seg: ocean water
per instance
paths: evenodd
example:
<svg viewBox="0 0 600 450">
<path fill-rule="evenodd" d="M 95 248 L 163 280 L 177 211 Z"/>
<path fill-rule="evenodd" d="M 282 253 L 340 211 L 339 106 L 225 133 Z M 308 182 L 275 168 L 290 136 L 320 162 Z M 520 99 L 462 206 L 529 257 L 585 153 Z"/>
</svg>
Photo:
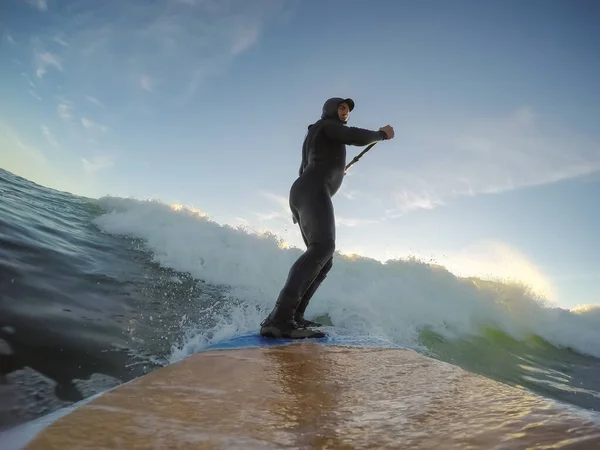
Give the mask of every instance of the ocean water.
<svg viewBox="0 0 600 450">
<path fill-rule="evenodd" d="M 6 428 L 42 415 L 180 359 L 224 339 L 255 330 L 270 310 L 290 267 L 302 250 L 286 248 L 276 236 L 218 224 L 194 209 L 151 201 L 107 197 L 89 200 L 43 187 L 0 169 L 0 428 Z M 355 334 L 368 335 L 456 365 L 477 374 L 591 411 L 600 411 L 600 307 L 572 311 L 559 308 L 530 293 L 526 287 L 457 277 L 443 267 L 415 260 L 397 260 L 385 264 L 366 258 L 348 258 L 337 254 L 331 274 L 315 296 L 306 314 Z"/>
</svg>

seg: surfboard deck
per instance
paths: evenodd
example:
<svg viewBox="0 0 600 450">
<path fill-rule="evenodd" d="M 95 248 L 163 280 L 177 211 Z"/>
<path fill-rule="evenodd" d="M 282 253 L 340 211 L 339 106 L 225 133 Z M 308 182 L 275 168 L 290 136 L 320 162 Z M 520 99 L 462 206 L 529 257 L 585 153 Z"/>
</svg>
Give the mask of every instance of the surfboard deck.
<svg viewBox="0 0 600 450">
<path fill-rule="evenodd" d="M 534 395 L 525 390 L 512 388 L 409 350 L 396 348 L 322 344 L 327 338 L 289 342 L 264 339 L 253 333 L 220 344 L 124 384 L 92 399 L 47 426 L 24 447 L 28 450 L 115 449 L 223 449 L 319 448 L 338 449 L 378 448 L 447 449 L 531 448 L 569 442 L 572 448 L 600 448 L 600 425 L 571 408 Z M 343 339 L 329 336 L 330 340 Z"/>
</svg>

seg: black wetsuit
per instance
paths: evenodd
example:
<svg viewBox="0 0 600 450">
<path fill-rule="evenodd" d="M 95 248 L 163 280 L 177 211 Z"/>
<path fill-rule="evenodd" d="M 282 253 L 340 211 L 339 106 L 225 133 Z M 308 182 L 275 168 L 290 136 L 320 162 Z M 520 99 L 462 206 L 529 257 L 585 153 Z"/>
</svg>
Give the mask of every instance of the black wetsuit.
<svg viewBox="0 0 600 450">
<path fill-rule="evenodd" d="M 271 335 L 274 327 L 285 337 L 290 337 L 290 329 L 312 323 L 304 320 L 303 315 L 310 299 L 326 276 L 332 266 L 336 235 L 334 211 L 331 199 L 340 188 L 344 177 L 346 162 L 346 145 L 364 146 L 387 138 L 385 132 L 367 130 L 348 126 L 337 116 L 338 105 L 343 101 L 348 101 L 352 110 L 354 103 L 351 99 L 333 98 L 324 103 L 322 118 L 310 126 L 302 147 L 302 161 L 298 177 L 291 187 L 289 201 L 292 212 L 299 225 L 307 250 L 291 267 L 287 280 L 270 315 L 261 325 L 270 329 L 262 330 L 264 335 Z"/>
</svg>

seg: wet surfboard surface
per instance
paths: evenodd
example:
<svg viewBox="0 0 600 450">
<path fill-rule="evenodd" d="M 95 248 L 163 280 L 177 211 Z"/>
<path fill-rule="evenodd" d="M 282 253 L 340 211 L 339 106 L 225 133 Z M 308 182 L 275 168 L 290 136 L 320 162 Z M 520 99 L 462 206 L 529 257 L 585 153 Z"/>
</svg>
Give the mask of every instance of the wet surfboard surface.
<svg viewBox="0 0 600 450">
<path fill-rule="evenodd" d="M 358 340 L 337 336 L 301 341 L 264 339 L 255 333 L 226 341 L 94 397 L 43 428 L 22 447 L 29 450 L 40 449 L 258 449 L 360 449 L 374 448 L 449 449 L 600 448 L 600 426 L 594 416 L 516 388 L 507 386 L 408 350 L 382 345 L 358 345 Z"/>
</svg>

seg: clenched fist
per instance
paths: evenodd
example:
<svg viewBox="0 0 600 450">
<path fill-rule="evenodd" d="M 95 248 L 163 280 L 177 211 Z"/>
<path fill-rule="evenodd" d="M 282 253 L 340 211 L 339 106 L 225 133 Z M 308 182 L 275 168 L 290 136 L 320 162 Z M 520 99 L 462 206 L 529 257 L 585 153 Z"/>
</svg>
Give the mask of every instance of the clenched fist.
<svg viewBox="0 0 600 450">
<path fill-rule="evenodd" d="M 394 138 L 395 135 L 393 127 L 389 125 L 387 125 L 385 126 L 380 128 L 379 130 L 385 132 L 387 136 L 387 139 L 391 139 Z"/>
</svg>

